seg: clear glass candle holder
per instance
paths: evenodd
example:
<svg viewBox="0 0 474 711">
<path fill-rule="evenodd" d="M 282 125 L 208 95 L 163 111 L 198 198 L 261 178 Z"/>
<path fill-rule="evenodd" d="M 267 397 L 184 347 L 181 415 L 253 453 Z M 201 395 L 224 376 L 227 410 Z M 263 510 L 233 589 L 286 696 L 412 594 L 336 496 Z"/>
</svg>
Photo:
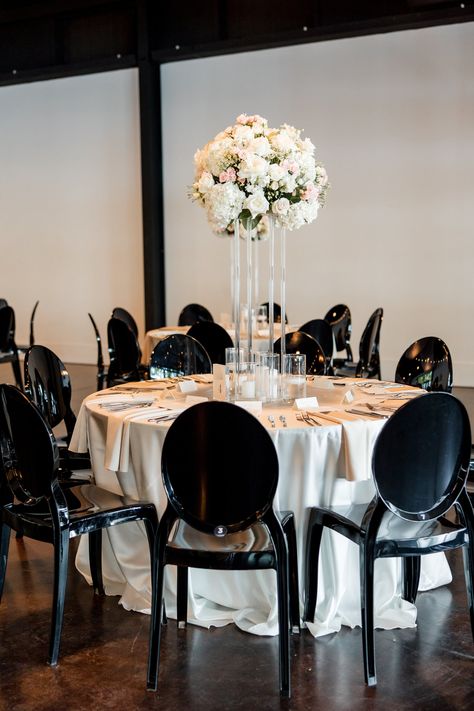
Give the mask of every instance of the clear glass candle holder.
<svg viewBox="0 0 474 711">
<path fill-rule="evenodd" d="M 284 354 L 282 373 L 282 397 L 287 402 L 291 402 L 298 398 L 306 397 L 306 356 L 299 353 L 297 354 Z"/>
<path fill-rule="evenodd" d="M 272 352 L 260 352 L 256 354 L 256 397 L 263 402 L 277 401 L 280 397 L 280 355 Z"/>
</svg>

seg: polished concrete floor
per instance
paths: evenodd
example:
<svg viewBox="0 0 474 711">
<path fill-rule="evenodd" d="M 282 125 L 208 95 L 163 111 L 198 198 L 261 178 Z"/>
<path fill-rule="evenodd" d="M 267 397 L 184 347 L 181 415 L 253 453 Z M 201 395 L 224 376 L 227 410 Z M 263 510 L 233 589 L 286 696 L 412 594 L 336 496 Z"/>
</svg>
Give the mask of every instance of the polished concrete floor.
<svg viewBox="0 0 474 711">
<path fill-rule="evenodd" d="M 60 660 L 56 669 L 46 665 L 51 599 L 52 563 L 50 545 L 12 538 L 4 595 L 0 607 L 0 711 L 33 711 L 103 709 L 186 709 L 190 711 L 218 711 L 295 709 L 398 711 L 405 708 L 426 711 L 474 709 L 474 644 L 471 635 L 460 552 L 449 555 L 455 581 L 451 585 L 418 595 L 418 628 L 376 632 L 378 684 L 374 690 L 366 687 L 363 680 L 360 629 L 342 631 L 316 640 L 306 631 L 292 638 L 292 699 L 280 700 L 278 691 L 277 638 L 265 638 L 243 633 L 233 626 L 209 630 L 191 626 L 179 631 L 172 620 L 164 630 L 159 691 L 155 693 L 145 691 L 149 617 L 122 609 L 116 597 L 97 598 L 74 567 L 72 550 Z M 85 365 L 70 368 L 76 404 L 94 388 L 93 370 Z"/>
</svg>

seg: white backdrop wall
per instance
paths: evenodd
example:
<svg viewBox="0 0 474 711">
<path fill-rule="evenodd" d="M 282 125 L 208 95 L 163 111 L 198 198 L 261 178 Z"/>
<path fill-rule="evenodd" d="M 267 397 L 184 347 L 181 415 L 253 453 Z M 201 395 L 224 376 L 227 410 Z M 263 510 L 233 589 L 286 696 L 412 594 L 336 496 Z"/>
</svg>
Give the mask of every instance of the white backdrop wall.
<svg viewBox="0 0 474 711">
<path fill-rule="evenodd" d="M 193 182 L 193 153 L 243 112 L 265 115 L 271 126 L 286 122 L 306 130 L 327 168 L 332 188 L 316 222 L 288 235 L 287 282 L 287 310 L 292 324 L 323 316 L 328 308 L 338 302 L 348 303 L 352 311 L 355 352 L 365 322 L 375 307 L 383 306 L 385 313 L 381 337 L 382 375 L 391 378 L 401 352 L 417 337 L 434 334 L 446 340 L 453 354 L 456 385 L 474 385 L 474 334 L 473 243 L 474 213 L 473 187 L 474 143 L 474 25 L 470 23 L 333 41 L 168 64 L 162 68 L 162 87 L 165 193 L 165 234 L 168 323 L 175 323 L 181 306 L 194 300 L 206 305 L 217 316 L 230 310 L 228 240 L 214 236 L 207 225 L 204 212 L 187 198 L 187 187 Z"/>
<path fill-rule="evenodd" d="M 17 323 L 17 342 L 27 343 L 30 313 L 35 300 L 40 299 L 36 320 L 36 341 L 50 347 L 68 362 L 94 362 L 96 358 L 95 338 L 87 314 L 90 310 L 98 324 L 106 347 L 106 324 L 112 308 L 119 305 L 128 309 L 135 315 L 142 333 L 144 324 L 144 305 L 138 95 L 138 75 L 135 69 L 0 88 L 0 294 L 15 308 Z"/>
</svg>

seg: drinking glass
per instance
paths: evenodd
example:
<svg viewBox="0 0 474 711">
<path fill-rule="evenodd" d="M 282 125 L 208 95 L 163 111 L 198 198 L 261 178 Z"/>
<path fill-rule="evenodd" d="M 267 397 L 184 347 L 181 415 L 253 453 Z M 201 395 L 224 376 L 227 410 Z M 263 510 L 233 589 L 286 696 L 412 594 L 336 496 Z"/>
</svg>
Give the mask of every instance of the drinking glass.
<svg viewBox="0 0 474 711">
<path fill-rule="evenodd" d="M 298 353 L 296 354 L 285 354 L 283 363 L 282 380 L 283 399 L 288 402 L 295 400 L 297 398 L 301 398 L 306 396 L 306 355 Z"/>
</svg>

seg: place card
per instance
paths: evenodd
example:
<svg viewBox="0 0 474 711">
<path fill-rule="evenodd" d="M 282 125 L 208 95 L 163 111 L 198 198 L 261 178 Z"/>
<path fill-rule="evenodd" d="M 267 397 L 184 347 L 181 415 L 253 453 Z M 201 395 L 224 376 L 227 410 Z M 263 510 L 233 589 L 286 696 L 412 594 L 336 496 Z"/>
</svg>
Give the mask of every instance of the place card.
<svg viewBox="0 0 474 711">
<path fill-rule="evenodd" d="M 316 396 L 311 397 L 296 398 L 294 402 L 294 408 L 298 410 L 306 410 L 310 408 L 315 408 L 320 407 Z"/>
<path fill-rule="evenodd" d="M 178 387 L 180 391 L 184 393 L 191 392 L 198 390 L 198 386 L 197 385 L 194 381 L 190 380 L 185 380 L 187 381 L 181 381 L 178 383 Z"/>
<path fill-rule="evenodd" d="M 351 388 L 345 392 L 343 399 L 343 403 L 345 404 L 349 404 L 353 402 L 355 398 L 354 394 Z"/>
<path fill-rule="evenodd" d="M 235 405 L 237 405 L 241 407 L 249 412 L 254 415 L 257 416 L 261 415 L 262 411 L 262 401 L 252 400 L 247 401 L 235 401 Z"/>
<path fill-rule="evenodd" d="M 213 364 L 213 400 L 222 401 L 226 401 L 226 381 L 225 366 L 221 364 Z"/>
</svg>

